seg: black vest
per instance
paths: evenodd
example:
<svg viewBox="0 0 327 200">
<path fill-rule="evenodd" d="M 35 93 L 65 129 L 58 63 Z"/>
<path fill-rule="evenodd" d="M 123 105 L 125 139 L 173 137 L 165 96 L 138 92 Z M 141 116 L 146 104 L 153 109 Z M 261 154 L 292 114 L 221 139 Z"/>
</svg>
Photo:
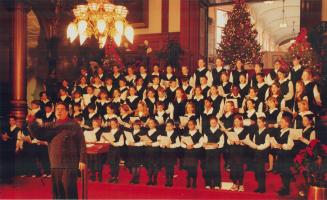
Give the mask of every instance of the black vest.
<svg viewBox="0 0 327 200">
<path fill-rule="evenodd" d="M 267 128 L 266 128 L 260 133 L 262 134 L 259 134 L 259 130 L 258 129 L 255 133 L 255 141 L 254 141 L 256 145 L 260 145 L 265 143 L 265 139 L 268 134 Z"/>
<path fill-rule="evenodd" d="M 306 139 L 310 141 L 310 136 L 311 134 L 314 130 L 314 128 L 312 127 L 308 128 L 307 130 L 303 131 L 302 136 Z"/>
<path fill-rule="evenodd" d="M 192 87 L 190 86 L 189 86 L 185 89 L 183 89 L 184 91 L 187 95 L 191 94 Z"/>
<path fill-rule="evenodd" d="M 193 142 L 193 144 L 197 144 L 201 138 L 202 136 L 200 132 L 198 130 L 192 137 L 189 132 L 188 134 L 187 132 L 186 136 L 191 136 L 191 138 Z"/>
<path fill-rule="evenodd" d="M 281 92 L 282 96 L 286 95 L 289 91 L 289 86 L 288 88 L 289 82 L 289 80 L 287 80 L 282 83 L 280 85 Z"/>
<path fill-rule="evenodd" d="M 115 142 L 114 140 L 115 143 L 119 141 L 120 137 L 123 135 L 123 131 L 120 129 L 118 129 L 116 133 L 114 135 Z"/>
<path fill-rule="evenodd" d="M 222 86 L 225 94 L 230 94 L 230 90 L 231 90 L 232 83 L 228 82 L 227 84 Z"/>
<path fill-rule="evenodd" d="M 247 134 L 247 129 L 245 128 L 242 129 L 244 130 L 240 131 L 242 132 L 237 135 L 239 139 L 240 140 L 244 140 L 246 137 L 248 133 Z M 234 132 L 234 128 L 230 130 L 232 131 L 230 132 Z"/>
<path fill-rule="evenodd" d="M 214 132 L 211 131 L 210 126 L 205 133 L 205 135 L 206 135 L 208 139 L 208 143 L 218 143 L 220 139 L 220 138 L 223 134 L 224 133 L 220 130 L 219 129 L 219 128 Z"/>
<path fill-rule="evenodd" d="M 296 71 L 292 69 L 291 72 L 291 77 L 292 81 L 294 84 L 299 80 L 301 80 L 302 76 L 304 70 L 302 66 L 300 69 Z"/>
<path fill-rule="evenodd" d="M 271 78 L 273 81 L 277 79 L 277 74 L 273 69 L 269 74 Z"/>
<path fill-rule="evenodd" d="M 279 114 L 280 113 L 278 109 L 274 110 L 271 114 L 269 111 L 269 110 L 265 112 L 266 120 L 267 124 L 276 124 L 277 122 L 277 118 Z"/>
<path fill-rule="evenodd" d="M 159 135 L 160 135 L 158 131 L 157 129 L 150 137 L 149 133 L 147 133 L 147 135 L 151 140 L 152 142 L 156 142 Z"/>
<path fill-rule="evenodd" d="M 200 85 L 200 77 L 202 76 L 206 76 L 206 74 L 208 71 L 208 69 L 206 68 L 201 71 L 198 70 L 198 69 L 194 72 L 196 81 L 195 84 L 196 85 Z"/>
<path fill-rule="evenodd" d="M 308 98 L 308 101 L 310 110 L 314 110 L 314 106 L 316 102 L 315 103 L 314 92 L 314 87 L 317 85 L 313 82 L 311 82 L 306 85 L 305 86 L 305 91 Z"/>
<path fill-rule="evenodd" d="M 263 101 L 261 102 L 265 101 L 265 96 L 268 89 L 269 88 L 268 85 L 265 84 L 259 88 L 258 86 L 258 96 L 257 94 L 259 101 Z"/>
<path fill-rule="evenodd" d="M 213 69 L 212 70 L 212 75 L 213 81 L 213 85 L 216 85 L 217 86 L 221 84 L 221 76 L 222 72 L 227 71 L 224 69 L 222 69 L 218 72 L 216 68 L 215 68 Z"/>
<path fill-rule="evenodd" d="M 173 133 L 170 137 L 170 141 L 171 139 L 172 144 L 176 143 L 176 139 L 177 139 L 179 135 L 175 129 Z M 162 136 L 167 136 L 167 132 L 165 130 L 162 134 Z"/>
<path fill-rule="evenodd" d="M 228 129 L 233 127 L 234 114 L 229 115 L 231 116 L 226 117 L 225 114 L 219 119 L 222 121 L 222 122 L 225 128 Z"/>
<path fill-rule="evenodd" d="M 240 75 L 243 74 L 246 76 L 247 72 L 244 70 L 240 71 L 236 70 L 233 70 L 232 73 L 233 80 L 233 84 L 239 85 L 238 84 L 240 83 L 239 80 Z"/>
<path fill-rule="evenodd" d="M 290 131 L 289 130 L 284 133 L 285 134 L 281 135 L 281 128 L 278 133 L 275 137 L 276 142 L 280 144 L 287 144 Z"/>
<path fill-rule="evenodd" d="M 135 143 L 140 142 L 141 138 L 140 136 L 146 135 L 145 134 L 141 129 L 138 133 L 134 134 L 133 132 L 131 133 L 135 142 Z"/>
</svg>

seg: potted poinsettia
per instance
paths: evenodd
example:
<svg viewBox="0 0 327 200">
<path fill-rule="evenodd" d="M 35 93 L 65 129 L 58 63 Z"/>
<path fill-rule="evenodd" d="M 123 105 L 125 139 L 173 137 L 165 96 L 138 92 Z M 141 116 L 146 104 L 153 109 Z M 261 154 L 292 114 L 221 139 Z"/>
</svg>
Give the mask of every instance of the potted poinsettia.
<svg viewBox="0 0 327 200">
<path fill-rule="evenodd" d="M 295 157 L 294 160 L 295 168 L 300 171 L 300 173 L 304 176 L 305 184 L 305 189 L 299 192 L 299 195 L 303 196 L 307 193 L 308 199 L 318 199 L 325 198 L 327 194 L 327 189 L 326 191 L 327 183 L 325 176 L 327 169 L 327 161 L 326 157 L 327 153 L 327 145 L 322 144 L 319 140 L 312 140 L 308 146 L 300 151 Z"/>
</svg>

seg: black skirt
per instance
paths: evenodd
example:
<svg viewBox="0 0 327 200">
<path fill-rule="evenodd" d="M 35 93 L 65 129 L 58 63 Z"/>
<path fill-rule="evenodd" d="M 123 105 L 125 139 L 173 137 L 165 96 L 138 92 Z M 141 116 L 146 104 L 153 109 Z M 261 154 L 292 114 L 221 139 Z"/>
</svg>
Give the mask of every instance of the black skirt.
<svg viewBox="0 0 327 200">
<path fill-rule="evenodd" d="M 147 168 L 151 167 L 152 166 L 159 167 L 160 165 L 160 148 L 158 147 L 145 147 L 145 157 L 146 161 L 145 163 Z"/>
<path fill-rule="evenodd" d="M 177 153 L 176 149 L 167 148 L 163 148 L 162 150 L 161 148 L 161 161 L 164 166 L 173 167 L 176 163 L 177 156 L 176 152 Z"/>
<path fill-rule="evenodd" d="M 127 151 L 127 167 L 138 167 L 143 164 L 144 152 L 144 147 L 128 146 Z"/>
<path fill-rule="evenodd" d="M 205 150 L 205 166 L 207 170 L 213 171 L 220 170 L 220 149 L 211 149 L 209 150 Z"/>
<path fill-rule="evenodd" d="M 198 164 L 199 156 L 199 151 L 200 153 L 199 149 L 184 149 L 184 155 L 183 164 L 184 168 L 197 168 Z"/>
<path fill-rule="evenodd" d="M 111 165 L 115 165 L 119 164 L 120 160 L 120 153 L 121 147 L 118 147 L 110 146 L 108 153 L 108 163 Z"/>
<path fill-rule="evenodd" d="M 229 148 L 230 152 L 230 156 L 231 164 L 242 164 L 244 160 L 244 157 L 245 147 L 240 145 L 230 145 Z"/>
</svg>

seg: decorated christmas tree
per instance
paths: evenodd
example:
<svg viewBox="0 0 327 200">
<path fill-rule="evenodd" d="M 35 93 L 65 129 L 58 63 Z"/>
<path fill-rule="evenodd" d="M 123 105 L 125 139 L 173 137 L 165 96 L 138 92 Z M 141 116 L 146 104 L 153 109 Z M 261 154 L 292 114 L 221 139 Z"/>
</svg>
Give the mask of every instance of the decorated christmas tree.
<svg viewBox="0 0 327 200">
<path fill-rule="evenodd" d="M 111 66 L 115 65 L 119 65 L 121 67 L 125 66 L 124 65 L 120 56 L 118 53 L 116 48 L 117 48 L 116 44 L 112 41 L 114 40 L 108 40 L 105 46 L 105 57 L 104 62 L 108 63 Z"/>
<path fill-rule="evenodd" d="M 301 63 L 303 66 L 312 68 L 314 71 L 318 71 L 318 67 L 315 64 L 315 56 L 312 48 L 310 43 L 308 42 L 307 37 L 307 29 L 305 28 L 301 28 L 300 32 L 296 39 L 294 43 L 289 47 L 287 56 L 287 60 L 291 62 L 292 60 L 295 56 L 299 56 L 301 59 Z"/>
<path fill-rule="evenodd" d="M 223 30 L 222 40 L 217 51 L 219 56 L 223 58 L 226 64 L 231 65 L 235 64 L 238 59 L 240 59 L 244 62 L 250 64 L 256 63 L 261 61 L 262 57 L 261 48 L 260 44 L 256 41 L 257 33 L 250 21 L 250 15 L 246 8 L 245 0 L 236 0 L 235 5 L 232 12 L 229 14 L 226 26 Z"/>
</svg>

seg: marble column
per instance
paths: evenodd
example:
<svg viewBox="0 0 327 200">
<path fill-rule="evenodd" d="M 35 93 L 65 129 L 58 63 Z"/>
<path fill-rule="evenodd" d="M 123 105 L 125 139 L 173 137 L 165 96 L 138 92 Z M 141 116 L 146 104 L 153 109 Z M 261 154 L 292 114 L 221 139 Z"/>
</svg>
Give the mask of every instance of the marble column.
<svg viewBox="0 0 327 200">
<path fill-rule="evenodd" d="M 26 63 L 27 41 L 27 19 L 26 8 L 23 1 L 15 0 L 14 4 L 13 17 L 13 25 L 12 38 L 13 42 L 12 51 L 12 57 L 11 82 L 12 91 L 11 98 L 11 106 L 10 115 L 17 117 L 18 121 L 23 121 L 26 117 L 27 110 L 26 93 L 26 84 L 27 86 L 26 77 Z"/>
</svg>

